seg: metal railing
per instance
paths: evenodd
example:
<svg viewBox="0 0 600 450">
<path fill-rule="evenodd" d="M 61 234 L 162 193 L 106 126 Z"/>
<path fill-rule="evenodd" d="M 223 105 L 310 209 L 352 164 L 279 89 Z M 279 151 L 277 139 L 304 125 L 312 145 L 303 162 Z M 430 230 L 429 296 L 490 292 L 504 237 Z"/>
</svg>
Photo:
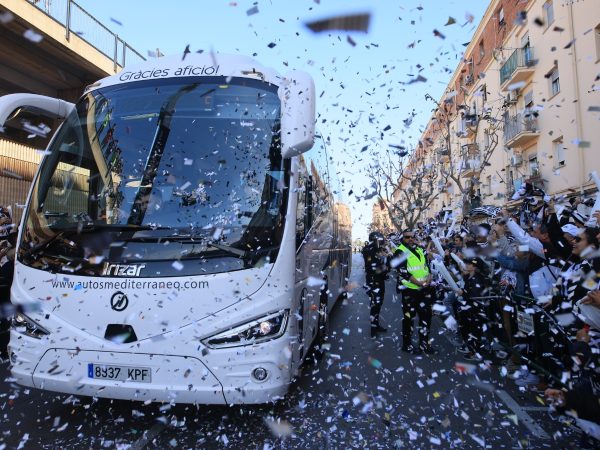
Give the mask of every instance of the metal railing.
<svg viewBox="0 0 600 450">
<path fill-rule="evenodd" d="M 524 176 L 513 180 L 512 183 L 507 183 L 507 187 L 506 196 L 510 199 L 522 186 L 525 182 Z"/>
<path fill-rule="evenodd" d="M 481 161 L 478 155 L 467 155 L 462 158 L 460 169 L 460 173 L 469 173 L 477 171 L 481 168 Z"/>
<path fill-rule="evenodd" d="M 526 47 L 524 48 L 516 49 L 501 68 L 500 71 L 500 81 L 502 85 L 507 81 L 518 68 L 535 66 L 533 47 Z"/>
<path fill-rule="evenodd" d="M 533 115 L 529 114 L 524 115 L 522 114 L 517 114 L 517 115 L 509 117 L 505 120 L 503 129 L 505 142 L 509 141 L 519 134 L 525 132 L 535 133 L 539 131 L 537 120 Z"/>
<path fill-rule="evenodd" d="M 147 59 L 143 56 L 73 0 L 26 0 L 60 24 L 65 27 L 65 39 L 70 40 L 71 34 L 75 34 L 113 61 L 115 71 L 129 63 L 141 62 Z"/>
</svg>

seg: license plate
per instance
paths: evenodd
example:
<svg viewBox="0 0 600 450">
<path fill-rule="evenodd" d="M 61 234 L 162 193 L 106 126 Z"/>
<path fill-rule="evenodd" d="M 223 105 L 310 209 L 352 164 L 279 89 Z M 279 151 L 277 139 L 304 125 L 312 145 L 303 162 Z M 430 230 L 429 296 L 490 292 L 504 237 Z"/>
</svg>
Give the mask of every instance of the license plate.
<svg viewBox="0 0 600 450">
<path fill-rule="evenodd" d="M 533 315 L 520 311 L 517 314 L 517 322 L 519 331 L 520 331 L 526 334 L 530 334 L 534 332 L 534 328 Z"/>
<path fill-rule="evenodd" d="M 151 369 L 146 367 L 119 366 L 88 363 L 88 378 L 121 381 L 128 381 L 150 383 L 151 381 Z"/>
</svg>

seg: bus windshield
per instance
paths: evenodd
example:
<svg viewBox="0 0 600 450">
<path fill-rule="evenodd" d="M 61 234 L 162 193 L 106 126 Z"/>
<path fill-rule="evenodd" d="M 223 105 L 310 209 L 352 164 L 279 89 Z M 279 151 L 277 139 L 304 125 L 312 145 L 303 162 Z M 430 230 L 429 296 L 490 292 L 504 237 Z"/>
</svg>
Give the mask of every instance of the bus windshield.
<svg viewBox="0 0 600 450">
<path fill-rule="evenodd" d="M 245 268 L 266 260 L 272 262 L 276 256 L 283 231 L 287 193 L 287 176 L 280 150 L 280 103 L 276 86 L 255 79 L 214 77 L 195 77 L 132 82 L 91 91 L 81 99 L 52 142 L 32 191 L 19 258 L 25 264 L 51 271 L 101 275 L 105 264 L 145 262 L 145 269 L 139 276 L 209 273 Z"/>
</svg>

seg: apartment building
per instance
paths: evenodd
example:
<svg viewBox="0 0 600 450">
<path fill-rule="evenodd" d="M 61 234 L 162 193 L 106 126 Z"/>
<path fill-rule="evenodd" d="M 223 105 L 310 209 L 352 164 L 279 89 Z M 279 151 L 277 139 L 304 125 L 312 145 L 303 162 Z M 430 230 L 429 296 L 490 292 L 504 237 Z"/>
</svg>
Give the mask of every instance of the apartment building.
<svg viewBox="0 0 600 450">
<path fill-rule="evenodd" d="M 369 231 L 378 231 L 386 235 L 396 230 L 392 222 L 388 213 L 387 207 L 381 202 L 376 202 L 372 207 L 372 222 Z"/>
<path fill-rule="evenodd" d="M 492 0 L 440 101 L 433 100 L 437 107 L 424 132 L 410 165 L 427 167 L 433 160 L 438 174 L 436 185 L 440 193 L 431 207 L 423 212 L 423 218 L 433 217 L 445 207 L 450 207 L 461 215 L 467 214 L 471 208 L 482 205 L 511 205 L 512 194 L 527 182 L 542 189 L 549 195 L 573 195 L 590 194 L 597 189 L 588 176 L 592 170 L 600 171 L 600 17 L 600 2 L 592 0 Z"/>
</svg>

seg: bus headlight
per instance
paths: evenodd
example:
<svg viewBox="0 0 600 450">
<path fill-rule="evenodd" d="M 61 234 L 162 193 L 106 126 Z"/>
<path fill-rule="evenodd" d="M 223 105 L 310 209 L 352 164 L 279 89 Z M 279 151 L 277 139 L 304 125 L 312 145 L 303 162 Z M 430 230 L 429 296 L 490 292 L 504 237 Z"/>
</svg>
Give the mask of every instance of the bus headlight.
<svg viewBox="0 0 600 450">
<path fill-rule="evenodd" d="M 50 334 L 48 331 L 38 324 L 33 320 L 24 314 L 18 312 L 12 317 L 11 325 L 14 330 L 18 332 L 34 338 L 39 339 Z"/>
<path fill-rule="evenodd" d="M 257 344 L 281 337 L 285 332 L 288 320 L 289 310 L 283 310 L 253 320 L 202 340 L 203 344 L 210 348 L 224 348 Z"/>
</svg>

